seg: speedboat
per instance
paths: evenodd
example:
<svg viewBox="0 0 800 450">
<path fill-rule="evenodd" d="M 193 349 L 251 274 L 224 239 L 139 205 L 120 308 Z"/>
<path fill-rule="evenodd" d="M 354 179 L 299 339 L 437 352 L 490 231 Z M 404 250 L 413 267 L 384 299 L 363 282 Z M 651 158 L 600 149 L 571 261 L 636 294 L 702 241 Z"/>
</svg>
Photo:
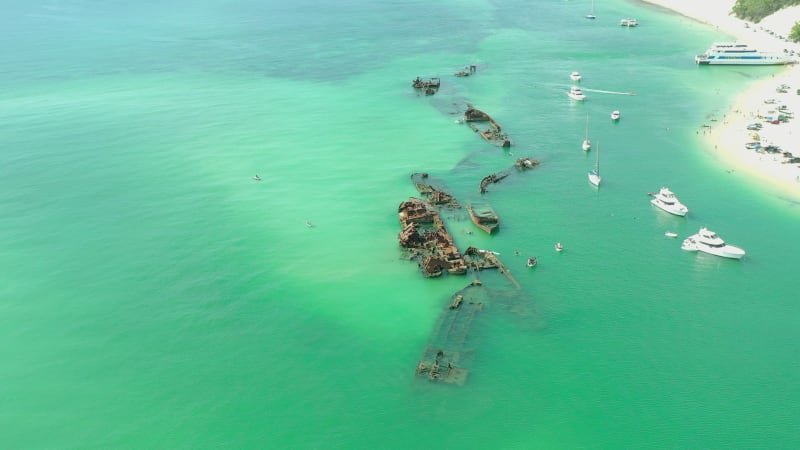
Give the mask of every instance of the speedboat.
<svg viewBox="0 0 800 450">
<path fill-rule="evenodd" d="M 662 187 L 657 194 L 650 194 L 654 196 L 650 203 L 663 210 L 675 215 L 684 216 L 688 213 L 688 208 L 679 201 L 672 191 L 665 187 Z"/>
<path fill-rule="evenodd" d="M 734 259 L 741 259 L 746 253 L 743 249 L 727 244 L 714 232 L 704 227 L 696 234 L 685 239 L 681 247 L 685 251 L 700 251 L 722 257 Z"/>
<path fill-rule="evenodd" d="M 674 238 L 678 236 L 677 233 L 671 232 L 672 231 L 667 231 L 666 233 L 665 231 L 665 236 L 670 238 Z"/>
<path fill-rule="evenodd" d="M 570 76 L 571 80 L 576 81 L 580 81 L 582 77 L 580 73 L 576 71 L 573 71 Z"/>
<path fill-rule="evenodd" d="M 567 94 L 572 99 L 581 101 L 585 99 L 587 97 L 586 96 L 579 87 L 575 86 L 572 86 Z"/>
<path fill-rule="evenodd" d="M 638 26 L 638 22 L 637 19 L 631 19 L 625 18 L 627 19 L 622 19 L 620 20 L 620 24 L 621 26 L 630 27 L 634 27 Z"/>
<path fill-rule="evenodd" d="M 614 120 L 619 120 L 621 115 L 620 112 L 621 111 L 616 110 L 611 113 L 611 119 Z"/>
<path fill-rule="evenodd" d="M 263 179 L 258 175 L 256 174 L 253 178 L 253 180 L 257 181 L 261 181 Z"/>
<path fill-rule="evenodd" d="M 559 242 L 555 244 L 555 250 L 558 252 L 560 252 L 564 249 L 563 245 Z"/>
<path fill-rule="evenodd" d="M 529 257 L 527 261 L 527 265 L 528 267 L 532 267 L 536 266 L 538 262 L 536 257 Z"/>
</svg>

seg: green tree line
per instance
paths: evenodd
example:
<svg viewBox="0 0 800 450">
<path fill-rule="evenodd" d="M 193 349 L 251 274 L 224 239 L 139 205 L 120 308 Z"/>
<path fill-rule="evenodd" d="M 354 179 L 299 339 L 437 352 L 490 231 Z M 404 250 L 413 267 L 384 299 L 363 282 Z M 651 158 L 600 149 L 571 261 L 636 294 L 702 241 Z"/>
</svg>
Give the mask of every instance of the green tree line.
<svg viewBox="0 0 800 450">
<path fill-rule="evenodd" d="M 737 0 L 733 8 L 733 12 L 738 18 L 752 21 L 758 23 L 764 18 L 785 7 L 800 4 L 800 0 Z"/>
</svg>

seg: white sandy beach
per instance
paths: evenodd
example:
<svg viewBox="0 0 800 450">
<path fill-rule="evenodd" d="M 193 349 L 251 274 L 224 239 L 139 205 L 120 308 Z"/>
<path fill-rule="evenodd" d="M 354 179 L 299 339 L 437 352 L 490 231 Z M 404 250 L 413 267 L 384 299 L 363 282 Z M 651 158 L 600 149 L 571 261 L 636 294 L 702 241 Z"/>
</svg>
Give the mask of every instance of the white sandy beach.
<svg viewBox="0 0 800 450">
<path fill-rule="evenodd" d="M 759 80 L 750 85 L 747 90 L 731 101 L 731 107 L 708 128 L 699 129 L 707 138 L 707 149 L 715 155 L 730 173 L 744 173 L 751 177 L 762 180 L 783 196 L 800 199 L 800 164 L 789 162 L 783 151 L 800 158 L 800 127 L 795 122 L 796 118 L 780 124 L 773 124 L 766 121 L 769 116 L 778 117 L 778 107 L 782 105 L 791 113 L 800 113 L 800 66 L 792 65 L 779 70 L 775 76 Z M 648 3 L 655 4 L 720 29 L 720 41 L 731 40 L 724 35 L 733 36 L 737 41 L 747 43 L 765 51 L 781 52 L 785 49 L 800 53 L 800 45 L 782 40 L 776 36 L 787 36 L 793 24 L 800 20 L 800 6 L 785 8 L 766 18 L 757 24 L 741 20 L 729 14 L 736 0 L 642 0 Z M 745 143 L 753 141 L 752 131 L 746 129 L 748 125 L 757 122 L 762 123 L 762 128 L 757 133 L 762 146 L 775 145 L 782 150 L 778 153 L 757 152 L 745 147 Z M 780 85 L 789 86 L 786 93 L 775 92 Z M 774 99 L 775 103 L 764 103 Z"/>
</svg>

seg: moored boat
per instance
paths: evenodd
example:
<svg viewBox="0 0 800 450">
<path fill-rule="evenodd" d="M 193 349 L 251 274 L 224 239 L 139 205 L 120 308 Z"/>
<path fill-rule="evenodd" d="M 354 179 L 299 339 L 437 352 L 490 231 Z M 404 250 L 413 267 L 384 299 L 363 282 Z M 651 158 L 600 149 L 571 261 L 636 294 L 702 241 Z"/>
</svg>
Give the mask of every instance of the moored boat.
<svg viewBox="0 0 800 450">
<path fill-rule="evenodd" d="M 620 20 L 620 24 L 621 26 L 630 27 L 634 27 L 638 26 L 638 20 L 636 19 L 625 18 Z"/>
<path fill-rule="evenodd" d="M 685 216 L 688 212 L 688 208 L 680 202 L 673 192 L 666 187 L 662 187 L 657 194 L 650 194 L 654 197 L 651 201 L 651 204 L 669 213 L 680 216 Z"/>
<path fill-rule="evenodd" d="M 614 110 L 611 114 L 610 116 L 612 120 L 619 120 L 621 116 L 621 115 L 620 111 L 616 110 Z"/>
<path fill-rule="evenodd" d="M 599 187 L 601 180 L 600 172 L 599 157 L 599 141 L 596 152 L 596 161 L 595 168 L 588 172 L 588 179 L 591 184 L 597 187 Z"/>
<path fill-rule="evenodd" d="M 498 229 L 500 220 L 499 217 L 489 205 L 484 203 L 473 203 L 467 206 L 468 212 L 473 223 L 481 229 L 490 234 L 493 234 Z"/>
<path fill-rule="evenodd" d="M 527 261 L 527 267 L 533 267 L 537 265 L 538 261 L 536 257 L 534 255 L 533 257 L 529 257 Z"/>
<path fill-rule="evenodd" d="M 789 54 L 774 52 L 763 52 L 751 47 L 747 44 L 735 42 L 715 42 L 704 54 L 695 56 L 695 62 L 700 65 L 780 65 L 793 63 L 794 59 Z"/>
<path fill-rule="evenodd" d="M 588 126 L 589 116 L 587 112 L 586 123 L 586 125 L 585 138 L 582 143 L 582 147 L 583 151 L 589 151 L 591 148 L 591 142 L 589 138 L 588 131 Z"/>
<path fill-rule="evenodd" d="M 728 244 L 714 232 L 703 226 L 697 234 L 692 235 L 685 239 L 681 247 L 685 251 L 700 251 L 722 257 L 733 259 L 741 259 L 746 253 L 743 249 Z"/>
<path fill-rule="evenodd" d="M 571 80 L 576 81 L 576 82 L 581 80 L 582 78 L 581 74 L 579 72 L 575 71 L 573 71 L 570 76 Z"/>
</svg>

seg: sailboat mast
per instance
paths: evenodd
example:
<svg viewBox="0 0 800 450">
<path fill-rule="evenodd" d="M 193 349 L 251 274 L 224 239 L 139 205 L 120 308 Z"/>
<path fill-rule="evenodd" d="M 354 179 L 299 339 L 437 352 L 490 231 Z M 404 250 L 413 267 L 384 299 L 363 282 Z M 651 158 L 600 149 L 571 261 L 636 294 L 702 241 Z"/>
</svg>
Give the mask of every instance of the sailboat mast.
<svg viewBox="0 0 800 450">
<path fill-rule="evenodd" d="M 589 115 L 587 112 L 586 123 L 585 140 L 589 141 L 588 140 L 588 127 Z"/>
<path fill-rule="evenodd" d="M 595 171 L 599 176 L 599 142 L 598 140 L 596 151 L 596 162 Z"/>
</svg>

